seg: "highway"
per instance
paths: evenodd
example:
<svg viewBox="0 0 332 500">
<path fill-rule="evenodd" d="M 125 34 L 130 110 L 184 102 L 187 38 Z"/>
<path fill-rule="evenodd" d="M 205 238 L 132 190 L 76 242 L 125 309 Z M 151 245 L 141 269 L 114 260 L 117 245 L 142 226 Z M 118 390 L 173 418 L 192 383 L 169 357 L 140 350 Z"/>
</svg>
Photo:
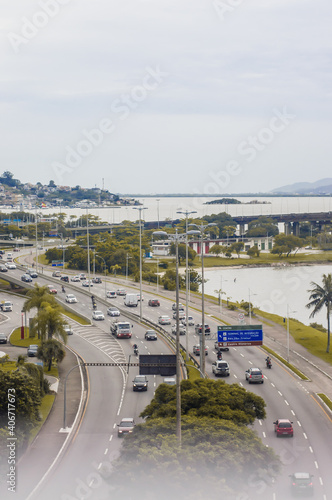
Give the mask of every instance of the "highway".
<svg viewBox="0 0 332 500">
<path fill-rule="evenodd" d="M 264 444 L 273 448 L 280 457 L 283 471 L 274 484 L 269 476 L 261 476 L 258 471 L 254 473 L 247 490 L 247 498 L 241 496 L 241 500 L 260 498 L 275 500 L 292 498 L 289 489 L 289 474 L 301 471 L 312 473 L 315 493 L 313 498 L 325 500 L 332 497 L 332 481 L 330 473 L 330 452 L 332 448 L 331 415 L 317 398 L 316 394 L 321 388 L 313 381 L 304 382 L 274 359 L 272 370 L 266 370 L 264 362 L 266 355 L 260 347 L 235 347 L 223 353 L 223 358 L 229 362 L 231 374 L 225 379 L 225 383 L 237 383 L 263 397 L 267 404 L 267 419 L 255 423 L 254 427 Z M 138 372 L 137 368 L 131 367 L 127 376 L 125 368 L 91 367 L 89 371 L 90 397 L 85 414 L 72 446 L 68 449 L 54 473 L 47 481 L 47 491 L 53 491 L 52 498 L 83 498 L 90 493 L 90 498 L 110 498 L 112 485 L 100 478 L 108 476 L 111 461 L 117 456 L 121 443 L 117 436 L 117 425 L 123 417 L 133 416 L 139 422 L 139 414 L 150 400 L 157 385 L 162 381 L 162 377 L 149 376 L 149 390 L 145 393 L 135 393 L 132 389 L 132 380 Z M 157 341 L 144 341 L 146 327 L 133 322 L 133 338 L 129 340 L 118 340 L 109 334 L 109 324 L 114 319 L 106 316 L 107 307 L 103 302 L 105 283 L 93 286 L 92 292 L 97 299 L 98 308 L 105 313 L 105 321 L 94 322 L 98 327 L 73 326 L 74 334 L 68 338 L 68 344 L 88 362 L 121 362 L 133 357 L 132 343 L 137 342 L 140 353 L 170 353 L 170 349 L 160 336 Z M 79 283 L 65 284 L 67 293 L 74 293 L 79 301 L 71 307 L 91 318 L 92 312 L 91 298 Z M 161 299 L 161 306 L 157 308 L 148 307 L 147 301 L 154 296 L 144 290 L 143 317 L 157 323 L 158 315 L 167 314 L 172 318 L 172 301 L 167 298 Z M 277 438 L 274 432 L 273 421 L 278 418 L 288 418 L 294 422 L 294 438 Z M 248 384 L 245 380 L 245 370 L 250 367 L 261 367 L 264 374 L 264 384 Z M 11 328 L 13 323 L 20 321 L 21 302 L 14 299 L 14 311 L 8 314 L 13 319 L 2 325 L 2 331 Z M 207 338 L 208 354 L 206 361 L 206 373 L 213 378 L 211 365 L 216 358 L 213 346 L 215 340 Z M 193 328 L 189 327 L 189 350 L 200 341 Z M 106 300 L 111 305 L 117 306 L 124 312 L 123 297 Z M 210 324 L 213 333 L 217 331 L 218 322 L 206 313 L 206 322 Z M 60 293 L 61 285 L 57 279 L 58 299 L 63 302 L 65 294 Z M 190 310 L 196 322 L 200 322 L 200 313 L 196 310 Z M 50 282 L 47 273 L 37 279 L 39 283 Z M 23 271 L 11 270 L 14 275 L 19 277 Z M 116 286 L 107 284 L 107 290 L 116 290 Z M 130 308 L 130 312 L 138 313 L 139 308 Z M 185 337 L 181 335 L 180 340 L 185 345 Z M 165 330 L 170 331 L 170 327 L 166 325 Z"/>
</svg>

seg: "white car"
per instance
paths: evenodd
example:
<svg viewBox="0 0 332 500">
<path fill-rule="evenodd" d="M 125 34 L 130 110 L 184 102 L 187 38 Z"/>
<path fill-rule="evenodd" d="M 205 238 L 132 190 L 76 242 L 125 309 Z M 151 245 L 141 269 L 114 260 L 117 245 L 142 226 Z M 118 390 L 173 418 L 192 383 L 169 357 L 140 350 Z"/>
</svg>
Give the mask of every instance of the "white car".
<svg viewBox="0 0 332 500">
<path fill-rule="evenodd" d="M 68 294 L 65 299 L 67 303 L 76 303 L 78 302 L 76 296 L 72 294 Z"/>
<path fill-rule="evenodd" d="M 89 280 L 85 280 L 87 281 L 82 281 L 82 286 L 85 287 L 90 287 L 88 286 L 92 287 L 93 286 L 93 282 L 92 284 L 91 280 L 89 284 Z"/>
<path fill-rule="evenodd" d="M 186 329 L 184 325 L 180 323 L 179 326 L 179 335 L 185 335 L 186 333 Z M 173 325 L 171 330 L 173 334 L 176 334 L 176 325 L 177 324 Z"/>
<path fill-rule="evenodd" d="M 171 324 L 171 318 L 170 320 L 169 316 L 163 315 L 158 318 L 158 323 L 162 325 L 167 325 Z"/>
<path fill-rule="evenodd" d="M 116 292 L 114 291 L 107 291 L 106 296 L 108 298 L 116 298 L 117 296 Z"/>
<path fill-rule="evenodd" d="M 16 266 L 14 262 L 6 262 L 5 265 L 7 268 L 8 269 L 16 269 Z"/>
<path fill-rule="evenodd" d="M 70 279 L 71 282 L 80 282 L 80 278 L 77 274 L 76 276 L 72 276 Z"/>
<path fill-rule="evenodd" d="M 193 326 L 195 323 L 194 318 L 192 316 L 188 316 L 188 326 Z M 181 320 L 182 324 L 186 325 L 187 323 L 187 321 L 185 317 L 182 319 L 180 316 L 180 322 Z"/>
<path fill-rule="evenodd" d="M 105 317 L 102 311 L 100 311 L 96 310 L 98 311 L 93 311 L 92 316 L 93 319 L 96 320 L 104 320 L 105 318 Z"/>
<path fill-rule="evenodd" d="M 118 308 L 114 307 L 109 307 L 107 310 L 107 314 L 114 317 L 115 316 L 120 316 L 120 312 Z"/>
</svg>

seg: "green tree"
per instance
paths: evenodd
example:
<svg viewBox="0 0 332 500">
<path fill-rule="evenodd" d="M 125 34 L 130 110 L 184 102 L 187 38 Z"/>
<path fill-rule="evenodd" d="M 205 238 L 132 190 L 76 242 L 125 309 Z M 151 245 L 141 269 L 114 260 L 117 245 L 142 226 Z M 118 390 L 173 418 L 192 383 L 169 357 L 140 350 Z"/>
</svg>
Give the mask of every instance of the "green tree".
<svg viewBox="0 0 332 500">
<path fill-rule="evenodd" d="M 22 308 L 23 312 L 28 312 L 35 307 L 37 310 L 37 317 L 39 314 L 43 304 L 48 303 L 53 306 L 57 306 L 57 303 L 54 297 L 50 294 L 47 286 L 41 286 L 37 283 L 35 283 L 34 287 L 27 292 L 27 298 L 24 303 Z M 40 331 L 37 325 L 37 330 L 38 338 L 40 338 Z"/>
<path fill-rule="evenodd" d="M 236 242 L 231 245 L 231 251 L 236 253 L 239 259 L 240 256 L 240 252 L 243 250 L 244 246 L 244 243 L 242 242 Z"/>
<path fill-rule="evenodd" d="M 310 302 L 306 306 L 308 309 L 313 308 L 309 318 L 313 318 L 325 305 L 327 313 L 327 345 L 326 352 L 329 353 L 330 345 L 330 314 L 332 302 L 332 275 L 331 273 L 327 275 L 323 273 L 322 280 L 322 286 L 314 282 L 311 282 L 312 289 L 308 290 L 310 294 L 309 298 Z"/>
<path fill-rule="evenodd" d="M 209 250 L 209 253 L 219 256 L 220 254 L 224 253 L 224 249 L 225 250 L 223 246 L 218 244 L 214 244 Z"/>
<path fill-rule="evenodd" d="M 62 340 L 66 343 L 67 339 L 67 335 L 64 329 L 66 322 L 63 317 L 63 309 L 59 304 L 52 305 L 47 302 L 43 302 L 35 318 L 35 326 L 36 330 L 40 332 L 40 336 L 43 343 L 47 339 L 51 339 L 54 337 L 58 338 Z"/>
<path fill-rule="evenodd" d="M 260 251 L 257 246 L 258 245 L 255 245 L 251 247 L 247 250 L 247 255 L 251 257 L 255 257 L 253 256 L 259 257 L 260 253 Z"/>
<path fill-rule="evenodd" d="M 282 254 L 286 254 L 287 258 L 293 250 L 295 255 L 298 250 L 303 247 L 303 240 L 300 238 L 293 235 L 286 235 L 282 233 L 276 236 L 274 240 L 274 245 L 270 252 L 273 254 L 278 254 L 280 258 Z"/>
<path fill-rule="evenodd" d="M 271 219 L 265 216 L 262 216 L 257 219 L 252 221 L 248 224 L 248 230 L 246 234 L 247 237 L 255 237 L 274 236 L 278 235 L 279 232 L 277 223 L 276 223 Z"/>
<path fill-rule="evenodd" d="M 181 242 L 178 246 L 178 261 L 180 266 L 181 264 L 181 260 L 185 262 L 186 256 L 186 245 L 182 243 Z M 196 257 L 196 253 L 193 249 L 188 246 L 188 259 L 189 263 L 192 263 Z M 172 243 L 170 247 L 170 255 L 176 255 L 176 244 Z"/>
<path fill-rule="evenodd" d="M 54 339 L 50 339 L 42 343 L 42 345 L 38 347 L 37 355 L 38 359 L 40 359 L 48 365 L 48 371 L 50 371 L 52 366 L 52 361 L 61 362 L 64 358 L 66 353 L 61 343 Z"/>
</svg>

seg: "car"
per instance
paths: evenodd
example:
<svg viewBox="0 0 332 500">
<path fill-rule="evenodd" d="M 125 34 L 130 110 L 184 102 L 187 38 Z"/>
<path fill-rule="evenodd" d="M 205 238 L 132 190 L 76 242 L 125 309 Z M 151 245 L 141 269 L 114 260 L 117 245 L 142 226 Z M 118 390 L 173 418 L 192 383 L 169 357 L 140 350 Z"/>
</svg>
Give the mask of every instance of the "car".
<svg viewBox="0 0 332 500">
<path fill-rule="evenodd" d="M 19 252 L 20 250 L 20 248 L 16 247 L 14 249 L 13 247 L 13 252 Z"/>
<path fill-rule="evenodd" d="M 3 255 L 5 255 L 5 251 L 1 249 L 0 250 L 0 256 Z"/>
<path fill-rule="evenodd" d="M 146 375 L 137 375 L 133 381 L 133 391 L 147 391 L 148 387 L 148 380 Z"/>
<path fill-rule="evenodd" d="M 193 353 L 197 356 L 201 355 L 200 354 L 200 345 L 194 345 L 193 348 Z M 209 347 L 205 346 L 205 355 L 208 355 L 208 348 Z"/>
<path fill-rule="evenodd" d="M 0 309 L 4 312 L 11 312 L 12 310 L 13 305 L 12 304 L 10 301 L 3 301 L 0 305 Z"/>
<path fill-rule="evenodd" d="M 5 267 L 6 265 L 7 269 L 16 269 L 16 264 L 13 262 L 6 262 Z"/>
<path fill-rule="evenodd" d="M 59 271 L 53 271 L 52 276 L 53 277 L 61 277 L 61 272 Z"/>
<path fill-rule="evenodd" d="M 32 277 L 28 274 L 23 274 L 21 277 L 21 281 L 28 282 L 32 282 Z"/>
<path fill-rule="evenodd" d="M 223 360 L 218 360 L 212 363 L 212 373 L 216 376 L 228 376 L 230 375 L 230 371 L 228 362 Z"/>
<path fill-rule="evenodd" d="M 157 340 L 158 338 L 156 332 L 153 330 L 148 330 L 146 331 L 144 336 L 145 340 Z"/>
<path fill-rule="evenodd" d="M 144 301 L 144 297 L 142 294 L 142 299 L 140 293 L 137 293 L 137 300 L 140 301 L 142 301 L 140 300 Z"/>
<path fill-rule="evenodd" d="M 158 299 L 150 299 L 148 302 L 148 306 L 155 307 L 159 307 L 160 305 L 160 303 Z"/>
<path fill-rule="evenodd" d="M 0 343 L 2 344 L 6 344 L 7 342 L 7 338 L 6 334 L 2 333 L 0 333 Z"/>
<path fill-rule="evenodd" d="M 33 269 L 28 269 L 26 273 L 27 275 L 28 273 L 31 277 L 32 278 L 36 278 L 38 277 L 38 273 Z"/>
<path fill-rule="evenodd" d="M 52 285 L 47 285 L 47 286 L 49 293 L 53 294 L 57 294 L 57 289 L 53 287 L 55 286 Z"/>
<path fill-rule="evenodd" d="M 179 311 L 182 311 L 180 310 L 184 311 L 184 307 L 182 303 L 179 303 Z M 172 308 L 173 311 L 176 311 L 177 307 L 176 303 L 173 303 Z"/>
<path fill-rule="evenodd" d="M 90 287 L 88 286 L 92 287 L 93 285 L 91 281 L 90 282 L 89 284 L 89 280 L 84 280 L 86 281 L 82 281 L 82 286 L 85 287 Z"/>
<path fill-rule="evenodd" d="M 274 428 L 277 437 L 283 436 L 286 436 L 293 437 L 294 432 L 293 429 L 293 422 L 288 419 L 278 419 L 274 422 L 273 423 L 275 427 Z"/>
<path fill-rule="evenodd" d="M 185 312 L 181 310 L 180 309 L 178 313 L 179 317 L 179 320 L 181 320 L 185 319 Z M 177 315 L 177 311 L 174 311 L 173 314 L 173 319 L 176 319 Z"/>
<path fill-rule="evenodd" d="M 73 276 L 70 278 L 71 283 L 72 282 L 80 282 L 80 277 L 77 275 Z"/>
<path fill-rule="evenodd" d="M 245 377 L 249 384 L 252 383 L 264 383 L 264 377 L 262 372 L 261 369 L 256 367 L 257 368 L 252 367 L 254 368 L 249 368 L 245 373 Z"/>
<path fill-rule="evenodd" d="M 214 346 L 214 347 L 217 352 L 220 351 L 227 351 L 225 352 L 229 351 L 229 347 L 221 345 L 224 343 L 217 341 L 215 341 Z"/>
<path fill-rule="evenodd" d="M 27 353 L 28 357 L 36 357 L 37 355 L 38 347 L 40 346 L 36 345 L 29 345 L 28 350 L 27 348 Z"/>
<path fill-rule="evenodd" d="M 85 273 L 80 273 L 79 275 L 79 279 L 82 280 L 86 280 L 86 276 Z"/>
<path fill-rule="evenodd" d="M 122 437 L 125 436 L 125 435 L 133 432 L 135 426 L 135 422 L 133 418 L 123 418 L 118 426 L 118 437 Z"/>
<path fill-rule="evenodd" d="M 202 332 L 202 324 L 196 324 L 195 327 L 195 333 L 197 334 L 201 334 Z M 205 324 L 205 335 L 210 334 L 210 326 L 207 324 Z"/>
<path fill-rule="evenodd" d="M 116 298 L 117 296 L 116 292 L 114 291 L 107 291 L 106 293 L 106 297 L 109 298 Z"/>
<path fill-rule="evenodd" d="M 313 496 L 314 492 L 312 479 L 313 475 L 307 472 L 295 472 L 289 476 L 291 479 L 291 491 L 294 496 Z"/>
<path fill-rule="evenodd" d="M 101 278 L 99 277 L 94 277 L 92 280 L 93 283 L 97 284 L 101 284 L 102 282 Z"/>
<path fill-rule="evenodd" d="M 163 379 L 163 383 L 167 384 L 168 385 L 176 385 L 176 379 L 173 377 L 166 377 Z"/>
<path fill-rule="evenodd" d="M 97 320 L 104 320 L 105 318 L 105 317 L 102 311 L 98 310 L 94 311 L 93 311 L 92 315 L 92 319 Z"/>
<path fill-rule="evenodd" d="M 126 296 L 127 293 L 125 289 L 120 289 L 122 288 L 116 290 L 116 294 L 119 296 Z"/>
<path fill-rule="evenodd" d="M 189 326 L 193 326 L 195 324 L 194 319 L 192 316 L 188 316 L 188 320 L 187 321 L 186 317 L 182 318 L 181 321 L 184 325 L 186 325 L 188 321 L 188 327 Z"/>
<path fill-rule="evenodd" d="M 186 329 L 184 325 L 180 323 L 179 326 L 179 335 L 185 335 L 186 333 Z M 171 332 L 174 334 L 176 334 L 176 324 L 174 324 L 173 326 L 172 324 Z"/>
<path fill-rule="evenodd" d="M 69 281 L 69 277 L 66 275 L 62 276 L 60 278 L 61 281 L 66 282 L 68 283 Z"/>
<path fill-rule="evenodd" d="M 158 321 L 159 324 L 162 325 L 167 325 L 171 324 L 171 319 L 166 315 L 161 315 L 163 316 L 159 316 Z"/>
<path fill-rule="evenodd" d="M 71 326 L 67 324 L 66 323 L 63 327 L 66 334 L 69 335 L 73 335 L 73 332 Z"/>
<path fill-rule="evenodd" d="M 120 316 L 120 312 L 118 308 L 114 307 L 109 307 L 107 310 L 107 314 L 114 317 L 115 316 Z"/>
<path fill-rule="evenodd" d="M 68 303 L 76 303 L 78 302 L 76 296 L 72 294 L 67 294 L 69 295 L 66 295 L 65 301 Z"/>
<path fill-rule="evenodd" d="M 6 265 L 2 264 L 0 264 L 0 272 L 8 272 L 8 267 L 7 269 Z"/>
</svg>

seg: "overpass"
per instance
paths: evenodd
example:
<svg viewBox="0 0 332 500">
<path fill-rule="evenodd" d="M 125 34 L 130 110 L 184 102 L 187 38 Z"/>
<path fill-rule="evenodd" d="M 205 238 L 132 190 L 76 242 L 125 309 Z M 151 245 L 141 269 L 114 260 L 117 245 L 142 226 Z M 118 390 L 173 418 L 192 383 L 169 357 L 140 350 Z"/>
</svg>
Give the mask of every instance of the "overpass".
<svg viewBox="0 0 332 500">
<path fill-rule="evenodd" d="M 299 235 L 300 227 L 300 223 L 307 222 L 320 229 L 320 231 L 325 224 L 331 224 L 332 220 L 332 212 L 320 212 L 316 213 L 298 213 L 265 215 L 264 216 L 279 224 L 284 223 L 284 234 L 290 234 Z M 250 216 L 238 216 L 232 217 L 233 219 L 238 225 L 240 229 L 240 235 L 244 234 L 246 225 L 260 217 L 256 215 Z"/>
</svg>

